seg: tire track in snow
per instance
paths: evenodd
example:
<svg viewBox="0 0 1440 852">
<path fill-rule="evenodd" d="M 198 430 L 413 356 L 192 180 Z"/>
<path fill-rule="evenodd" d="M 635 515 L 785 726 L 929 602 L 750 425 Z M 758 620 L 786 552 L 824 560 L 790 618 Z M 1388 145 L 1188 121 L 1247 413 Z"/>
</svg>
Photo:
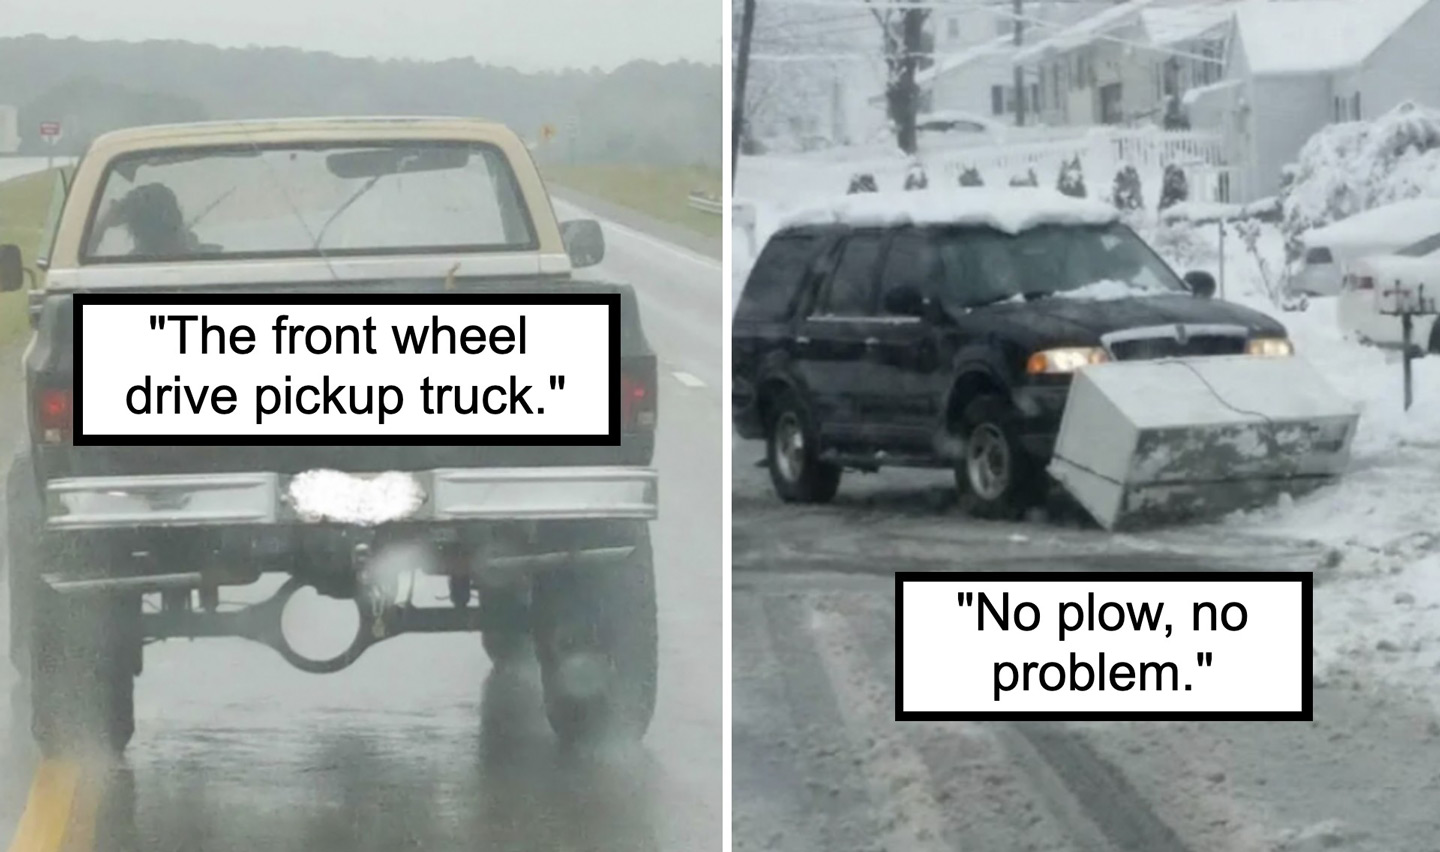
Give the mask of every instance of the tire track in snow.
<svg viewBox="0 0 1440 852">
<path fill-rule="evenodd" d="M 825 577 L 769 583 L 752 575 L 735 587 L 735 848 L 882 850 L 886 852 L 1005 849 L 1062 852 L 1191 852 L 1121 771 L 1094 752 L 1077 731 L 1061 726 L 989 723 L 895 723 L 893 598 L 880 583 L 828 582 Z M 793 754 L 777 755 L 751 739 L 759 723 L 773 731 L 797 731 Z M 766 701 L 785 705 L 766 719 L 757 708 Z M 805 815 L 812 821 L 806 839 L 793 835 Z M 754 766 L 760 753 L 771 767 L 762 773 Z"/>
</svg>

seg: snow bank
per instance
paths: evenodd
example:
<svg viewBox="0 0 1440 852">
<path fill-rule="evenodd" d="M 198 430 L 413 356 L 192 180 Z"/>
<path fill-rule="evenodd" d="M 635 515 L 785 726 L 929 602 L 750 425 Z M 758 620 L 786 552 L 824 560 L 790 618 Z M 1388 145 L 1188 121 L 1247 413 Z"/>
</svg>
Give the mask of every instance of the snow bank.
<svg viewBox="0 0 1440 852">
<path fill-rule="evenodd" d="M 1118 213 L 1113 207 L 1096 201 L 1072 198 L 1051 190 L 1035 188 L 1025 190 L 972 188 L 948 189 L 942 192 L 871 193 L 840 197 L 829 203 L 794 212 L 785 218 L 782 227 L 790 227 L 836 223 L 857 226 L 912 224 L 956 224 L 988 226 L 1013 235 L 1045 224 L 1107 224 L 1118 220 Z"/>
<path fill-rule="evenodd" d="M 287 492 L 287 498 L 301 518 L 308 521 L 323 521 L 370 526 L 396 521 L 412 516 L 425 501 L 424 489 L 413 476 L 400 472 L 389 472 L 371 477 L 363 477 L 339 471 L 322 469 L 303 472 L 292 480 Z"/>
<path fill-rule="evenodd" d="M 1304 234 L 1303 239 L 1307 245 L 1335 248 L 1347 247 L 1360 248 L 1381 245 L 1404 246 L 1440 232 L 1440 198 L 1416 198 L 1384 205 L 1326 226 L 1314 229 Z"/>
</svg>

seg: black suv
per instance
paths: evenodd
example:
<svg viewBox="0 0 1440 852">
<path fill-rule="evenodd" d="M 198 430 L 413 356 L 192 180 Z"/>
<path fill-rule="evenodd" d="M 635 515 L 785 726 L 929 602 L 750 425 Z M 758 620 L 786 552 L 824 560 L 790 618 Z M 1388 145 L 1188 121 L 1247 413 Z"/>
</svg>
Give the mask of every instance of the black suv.
<svg viewBox="0 0 1440 852">
<path fill-rule="evenodd" d="M 884 465 L 951 467 L 971 512 L 981 517 L 1018 517 L 1047 492 L 1046 466 L 1054 446 L 1072 375 L 1080 367 L 1101 361 L 1226 354 L 1287 355 L 1292 351 L 1284 326 L 1255 310 L 1213 299 L 1215 280 L 1201 271 L 1181 278 L 1131 229 L 1117 220 L 1066 216 L 1062 204 L 1057 215 L 1033 217 L 1013 233 L 977 215 L 928 222 L 918 216 L 824 221 L 785 226 L 769 240 L 749 276 L 733 321 L 733 418 L 742 438 L 767 440 L 767 465 L 776 491 L 785 501 L 824 502 L 834 497 L 844 468 L 873 471 Z"/>
</svg>

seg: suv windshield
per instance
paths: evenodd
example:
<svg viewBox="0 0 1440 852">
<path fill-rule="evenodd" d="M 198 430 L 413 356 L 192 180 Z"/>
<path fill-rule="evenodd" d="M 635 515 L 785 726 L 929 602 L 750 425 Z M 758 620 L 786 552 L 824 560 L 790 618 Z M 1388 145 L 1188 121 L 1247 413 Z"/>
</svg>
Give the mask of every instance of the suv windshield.
<svg viewBox="0 0 1440 852">
<path fill-rule="evenodd" d="M 941 299 L 960 307 L 972 307 L 1015 298 L 1058 296 L 1102 298 L 1172 294 L 1187 292 L 1177 275 L 1124 224 L 1098 226 L 1046 225 L 1012 235 L 990 229 L 948 228 L 929 232 L 930 242 L 943 269 Z"/>
<path fill-rule="evenodd" d="M 484 144 L 397 143 L 359 146 L 276 146 L 151 152 L 119 158 L 108 170 L 100 197 L 87 229 L 84 258 L 89 263 L 220 258 L 293 257 L 358 254 L 442 253 L 534 249 L 535 234 L 508 163 L 500 150 Z"/>
</svg>

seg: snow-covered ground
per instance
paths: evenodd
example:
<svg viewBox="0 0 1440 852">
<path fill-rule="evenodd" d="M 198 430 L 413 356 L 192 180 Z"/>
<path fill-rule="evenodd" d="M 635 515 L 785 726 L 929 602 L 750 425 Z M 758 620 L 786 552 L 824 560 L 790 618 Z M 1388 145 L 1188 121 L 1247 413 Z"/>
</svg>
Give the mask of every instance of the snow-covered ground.
<svg viewBox="0 0 1440 852">
<path fill-rule="evenodd" d="M 1414 405 L 1404 411 L 1402 366 L 1397 357 L 1344 339 L 1336 322 L 1334 299 L 1312 299 L 1303 311 L 1283 311 L 1267 297 L 1266 276 L 1277 276 L 1284 265 L 1283 239 L 1277 227 L 1264 224 L 1253 255 L 1230 226 L 1221 273 L 1219 225 L 1156 224 L 1153 211 L 1133 224 L 1179 271 L 1206 270 L 1220 277 L 1223 297 L 1271 314 L 1287 327 L 1301 357 L 1309 359 L 1340 393 L 1360 406 L 1361 416 L 1349 474 L 1337 484 L 1300 499 L 1282 498 L 1275 506 L 1225 519 L 1216 532 L 1323 545 L 1329 552 L 1315 597 L 1317 678 L 1361 664 L 1406 685 L 1434 683 L 1431 698 L 1440 705 L 1440 683 L 1433 678 L 1440 655 L 1440 535 L 1440 356 L 1414 362 Z M 757 251 L 782 218 L 844 192 L 853 172 L 874 168 L 882 188 L 899 189 L 907 162 L 897 157 L 887 165 L 867 156 L 847 161 L 829 151 L 820 157 L 745 157 L 737 166 L 736 200 L 753 208 Z M 737 301 L 754 259 L 747 248 L 747 235 L 735 232 L 734 293 Z M 1109 192 L 1108 184 L 1092 185 L 1091 196 Z M 933 180 L 929 192 L 963 192 L 959 189 L 937 189 Z M 1151 179 L 1145 193 L 1159 192 Z"/>
</svg>

